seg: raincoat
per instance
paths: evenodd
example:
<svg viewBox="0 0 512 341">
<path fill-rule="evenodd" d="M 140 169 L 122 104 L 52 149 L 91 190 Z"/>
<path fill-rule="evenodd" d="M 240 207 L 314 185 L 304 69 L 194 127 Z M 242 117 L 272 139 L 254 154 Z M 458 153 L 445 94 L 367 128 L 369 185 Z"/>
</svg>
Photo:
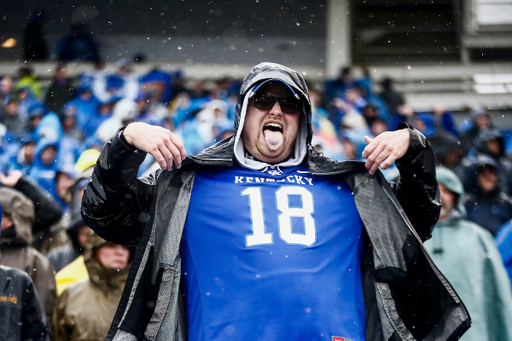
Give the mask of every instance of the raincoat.
<svg viewBox="0 0 512 341">
<path fill-rule="evenodd" d="M 9 214 L 15 222 L 13 227 L 3 231 L 1 238 L 1 264 L 22 270 L 29 274 L 32 279 L 43 304 L 47 316 L 51 317 L 53 306 L 56 296 L 56 285 L 54 275 L 54 268 L 45 256 L 29 245 L 32 243 L 32 226 L 34 222 L 34 206 L 32 202 L 20 192 L 9 188 L 0 188 L 0 203 L 2 206 L 4 214 Z"/>
<path fill-rule="evenodd" d="M 186 316 L 181 303 L 180 283 L 181 279 L 181 262 L 179 246 L 188 210 L 196 170 L 203 165 L 232 166 L 237 156 L 235 144 L 240 136 L 248 100 L 246 96 L 254 86 L 267 79 L 279 79 L 292 86 L 304 100 L 304 113 L 293 157 L 285 162 L 290 162 L 302 154 L 312 174 L 338 176 L 353 190 L 355 203 L 364 226 L 364 242 L 362 275 L 366 322 L 366 338 L 373 341 L 388 340 L 455 340 L 470 326 L 470 319 L 461 301 L 451 286 L 433 264 L 423 247 L 422 240 L 428 239 L 439 214 L 439 195 L 435 178 L 435 158 L 424 136 L 412 129 L 409 150 L 397 163 L 402 176 L 396 195 L 381 173 L 370 175 L 361 161 L 333 161 L 318 153 L 311 145 L 311 106 L 305 80 L 296 72 L 279 64 L 263 63 L 253 68 L 241 87 L 235 124 L 235 135 L 216 144 L 195 157 L 187 157 L 179 170 L 159 171 L 146 178 L 136 179 L 138 167 L 146 156 L 128 144 L 120 131 L 105 146 L 86 189 L 82 203 L 82 215 L 85 222 L 101 236 L 116 243 L 137 246 L 126 289 L 106 340 L 187 340 Z"/>
<path fill-rule="evenodd" d="M 453 286 L 464 302 L 472 318 L 472 327 L 462 336 L 461 341 L 512 340 L 512 294 L 508 277 L 492 235 L 486 230 L 478 225 L 465 219 L 465 210 L 463 205 L 460 203 L 452 212 L 451 217 L 437 224 L 433 232 L 432 239 L 425 242 L 425 246 L 435 263 Z M 453 172 L 440 168 L 438 172 L 438 181 L 460 197 L 462 193 L 462 185 Z M 460 190 L 458 194 L 448 182 L 456 183 L 458 180 Z"/>
<path fill-rule="evenodd" d="M 84 252 L 84 259 L 89 278 L 67 287 L 58 299 L 55 306 L 53 320 L 54 341 L 79 341 L 83 340 L 94 341 L 100 341 L 104 340 L 120 299 L 128 273 L 129 266 L 125 270 L 105 269 L 94 256 L 95 250 L 107 242 L 96 235 L 92 234 Z"/>
</svg>

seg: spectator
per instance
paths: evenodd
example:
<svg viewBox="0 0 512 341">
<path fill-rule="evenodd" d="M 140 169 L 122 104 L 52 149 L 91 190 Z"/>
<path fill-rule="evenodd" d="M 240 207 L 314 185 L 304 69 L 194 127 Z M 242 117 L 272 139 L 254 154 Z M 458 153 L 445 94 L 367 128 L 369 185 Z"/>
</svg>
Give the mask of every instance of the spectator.
<svg viewBox="0 0 512 341">
<path fill-rule="evenodd" d="M 168 104 L 171 100 L 173 96 L 173 83 L 171 75 L 167 72 L 161 70 L 156 66 L 141 77 L 140 82 L 140 87 L 141 91 L 155 93 L 154 100 L 161 103 Z M 175 90 L 179 90 L 177 87 Z"/>
<path fill-rule="evenodd" d="M 431 263 L 422 246 L 422 240 L 428 239 L 438 216 L 439 202 L 433 154 L 424 136 L 414 129 L 384 133 L 374 139 L 366 137 L 365 163 L 354 161 L 337 162 L 317 153 L 311 144 L 311 105 L 305 81 L 299 73 L 279 64 L 263 63 L 254 67 L 244 81 L 237 102 L 235 134 L 194 157 L 186 157 L 183 145 L 172 133 L 162 128 L 137 122 L 116 133 L 103 150 L 82 199 L 82 216 L 89 226 L 113 242 L 138 246 L 133 273 L 109 335 L 130 339 L 158 336 L 167 339 L 233 338 L 242 339 L 316 339 L 322 332 L 327 339 L 339 333 L 352 339 L 371 340 L 398 338 L 405 332 L 410 339 L 457 339 L 469 326 L 469 316 L 450 285 Z M 388 168 L 397 158 L 402 177 L 396 198 L 377 167 Z M 162 168 L 147 178 L 137 178 L 137 168 L 150 151 Z M 374 237 L 368 240 L 365 231 Z"/>
<path fill-rule="evenodd" d="M 38 296 L 37 291 L 30 276 L 24 271 L 17 269 L 0 265 L 0 340 L 25 341 L 25 340 L 40 341 L 47 341 L 48 331 L 47 321 L 44 309 Z M 2 222 L 0 230 L 0 236 L 4 228 L 4 224 L 2 217 L 2 209 L 0 205 L 0 218 Z"/>
<path fill-rule="evenodd" d="M 18 117 L 22 122 L 24 129 L 28 124 L 28 113 L 29 109 L 32 105 L 40 102 L 34 98 L 29 87 L 23 87 L 16 90 L 17 98 L 19 104 L 18 107 Z"/>
<path fill-rule="evenodd" d="M 405 100 L 404 100 L 403 96 L 394 89 L 394 82 L 392 78 L 387 77 L 382 80 L 381 84 L 382 90 L 378 95 L 383 99 L 387 106 L 390 117 L 397 115 L 399 107 L 405 104 Z"/>
<path fill-rule="evenodd" d="M 46 93 L 44 101 L 50 111 L 58 113 L 62 112 L 63 105 L 74 98 L 75 87 L 73 86 L 72 81 L 67 75 L 67 67 L 63 64 L 59 64 L 56 68 L 50 85 Z"/>
<path fill-rule="evenodd" d="M 432 238 L 424 244 L 436 265 L 452 284 L 467 308 L 472 318 L 472 326 L 460 340 L 488 341 L 512 339 L 512 293 L 509 280 L 493 238 L 489 232 L 480 226 L 465 219 L 465 210 L 460 199 L 464 193 L 462 184 L 453 172 L 443 167 L 438 167 L 436 171 L 441 194 L 442 206 L 439 220 L 433 232 Z"/>
<path fill-rule="evenodd" d="M 12 171 L 6 176 L 0 173 L 0 182 L 2 186 L 12 188 L 20 192 L 30 199 L 34 207 L 35 220 L 32 226 L 32 234 L 34 237 L 34 241 L 33 246 L 37 248 L 41 251 L 38 247 L 46 238 L 52 226 L 58 223 L 62 217 L 62 212 L 59 206 L 51 198 L 47 191 L 40 188 L 33 180 L 26 176 L 22 176 L 21 171 Z"/>
<path fill-rule="evenodd" d="M 134 100 L 139 92 L 140 89 L 139 76 L 132 71 L 131 67 L 131 63 L 128 59 L 124 58 L 116 62 L 117 70 L 114 74 L 107 75 L 106 80 L 106 89 L 110 94 L 111 98 L 126 98 Z"/>
<path fill-rule="evenodd" d="M 1 79 L 0 84 L 0 103 L 2 106 L 6 106 L 9 100 L 13 98 L 14 93 L 13 78 L 10 76 L 5 76 Z"/>
<path fill-rule="evenodd" d="M 483 156 L 491 158 L 496 163 L 498 168 L 499 184 L 502 191 L 510 195 L 512 188 L 512 163 L 505 153 L 504 146 L 504 140 L 499 130 L 492 128 L 493 129 L 482 130 L 476 140 L 475 145 L 467 156 L 461 161 L 459 173 L 466 192 L 474 192 L 476 189 L 476 181 L 474 181 L 475 168 L 478 166 L 477 161 L 479 156 Z"/>
<path fill-rule="evenodd" d="M 66 231 L 69 237 L 69 243 L 53 250 L 47 255 L 48 258 L 54 267 L 57 273 L 76 259 L 82 254 L 87 241 L 90 229 L 83 221 L 79 215 L 75 215 L 72 220 Z"/>
<path fill-rule="evenodd" d="M 59 61 L 91 62 L 98 62 L 100 59 L 100 47 L 96 40 L 95 40 L 87 23 L 76 23 L 72 25 L 70 34 L 60 40 L 57 47 Z"/>
<path fill-rule="evenodd" d="M 331 102 L 334 98 L 343 96 L 346 90 L 353 87 L 352 71 L 350 67 L 342 67 L 337 78 L 335 79 L 326 81 L 324 86 L 325 90 L 326 102 Z"/>
<path fill-rule="evenodd" d="M 466 154 L 468 153 L 475 144 L 480 132 L 489 129 L 494 128 L 494 125 L 492 121 L 492 116 L 490 112 L 484 109 L 475 109 L 471 111 L 469 123 L 467 127 L 460 129 L 462 130 L 461 137 L 461 143 L 464 149 Z"/>
<path fill-rule="evenodd" d="M 1 264 L 22 270 L 28 273 L 32 279 L 42 302 L 49 321 L 51 320 L 51 316 L 56 295 L 56 287 L 53 267 L 46 257 L 30 245 L 33 241 L 32 229 L 35 220 L 34 211 L 34 204 L 24 195 L 15 189 L 2 187 L 0 190 L 0 203 L 4 211 L 2 222 L 2 230 L 1 241 L 2 253 Z"/>
<path fill-rule="evenodd" d="M 122 293 L 129 270 L 130 250 L 126 247 L 108 242 L 90 232 L 84 253 L 84 260 L 89 276 L 87 280 L 76 283 L 66 288 L 57 301 L 54 311 L 53 320 L 54 341 L 102 340 L 106 337 Z"/>
<path fill-rule="evenodd" d="M 44 23 L 45 16 L 44 11 L 37 9 L 31 11 L 29 22 L 24 29 L 23 40 L 23 45 L 24 55 L 25 61 L 43 61 L 48 59 L 48 50 L 46 41 L 44 37 L 43 27 Z"/>
<path fill-rule="evenodd" d="M 25 122 L 20 119 L 19 114 L 19 102 L 12 98 L 7 102 L 5 109 L 4 119 L 4 123 L 7 129 L 14 135 L 16 139 L 20 139 L 24 135 L 25 131 Z"/>
<path fill-rule="evenodd" d="M 137 105 L 132 99 L 124 98 L 116 103 L 114 106 L 112 116 L 103 122 L 98 128 L 95 134 L 102 142 L 106 142 L 119 128 L 129 123 L 134 121 L 138 118 L 139 114 Z"/>
<path fill-rule="evenodd" d="M 76 91 L 77 97 L 70 101 L 65 104 L 67 106 L 74 106 L 76 109 L 76 121 L 77 125 L 83 132 L 85 137 L 89 137 L 95 133 L 95 128 L 94 124 L 91 127 L 91 123 L 95 123 L 95 119 L 99 116 L 98 113 L 98 109 L 101 103 L 97 98 L 93 96 L 92 89 L 88 87 L 81 87 Z"/>
<path fill-rule="evenodd" d="M 34 154 L 36 143 L 32 136 L 28 135 L 22 139 L 20 143 L 20 148 L 10 158 L 10 166 L 11 164 L 10 170 L 18 170 L 25 174 L 27 173 L 32 165 L 34 158 Z"/>
<path fill-rule="evenodd" d="M 15 91 L 25 88 L 29 89 L 30 95 L 37 99 L 39 99 L 41 95 L 42 90 L 41 86 L 36 78 L 33 73 L 33 69 L 29 67 L 22 67 L 18 70 L 18 74 L 20 78 L 15 87 Z"/>
<path fill-rule="evenodd" d="M 35 180 L 39 185 L 54 196 L 56 192 L 55 181 L 55 176 L 58 169 L 57 160 L 58 142 L 47 138 L 41 138 L 38 142 L 35 149 L 33 162 L 28 172 L 28 176 Z"/>
<path fill-rule="evenodd" d="M 495 235 L 500 227 L 512 217 L 512 201 L 509 196 L 504 193 L 499 186 L 498 177 L 498 173 L 499 167 L 494 160 L 486 156 L 479 156 L 476 162 L 475 175 L 476 173 L 476 187 L 475 192 L 469 193 L 464 203 L 468 214 L 468 220 L 472 221 L 490 231 L 492 235 Z"/>
<path fill-rule="evenodd" d="M 430 141 L 436 155 L 436 159 L 439 165 L 441 165 L 457 173 L 462 159 L 464 151 L 460 144 L 460 140 L 455 136 L 451 134 L 441 131 L 442 132 L 437 132 L 430 137 Z"/>
<path fill-rule="evenodd" d="M 510 282 L 512 282 L 512 220 L 510 220 L 502 226 L 499 230 L 496 236 L 496 243 L 501 254 L 503 262 L 508 274 Z"/>
</svg>

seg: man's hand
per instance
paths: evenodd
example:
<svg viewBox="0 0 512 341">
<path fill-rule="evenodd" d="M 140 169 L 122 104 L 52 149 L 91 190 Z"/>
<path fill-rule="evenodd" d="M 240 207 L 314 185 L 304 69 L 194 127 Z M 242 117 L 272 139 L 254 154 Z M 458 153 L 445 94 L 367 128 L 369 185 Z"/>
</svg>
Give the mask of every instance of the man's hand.
<svg viewBox="0 0 512 341">
<path fill-rule="evenodd" d="M 186 152 L 183 143 L 170 131 L 162 127 L 139 122 L 135 122 L 128 125 L 123 132 L 124 136 L 128 143 L 140 150 L 149 153 L 154 156 L 162 169 L 171 170 L 174 162 L 179 169 L 186 156 Z"/>
<path fill-rule="evenodd" d="M 22 172 L 18 170 L 14 170 L 10 172 L 9 172 L 8 176 L 6 176 L 2 173 L 0 171 L 0 182 L 3 186 L 10 187 L 14 187 L 22 176 Z"/>
<path fill-rule="evenodd" d="M 373 175 L 379 167 L 384 170 L 390 167 L 394 161 L 402 157 L 408 150 L 410 139 L 410 132 L 407 128 L 401 130 L 384 132 L 373 139 L 365 135 L 365 140 L 368 145 L 365 148 L 362 154 L 363 158 L 367 159 L 365 166 L 369 171 L 369 173 Z"/>
</svg>

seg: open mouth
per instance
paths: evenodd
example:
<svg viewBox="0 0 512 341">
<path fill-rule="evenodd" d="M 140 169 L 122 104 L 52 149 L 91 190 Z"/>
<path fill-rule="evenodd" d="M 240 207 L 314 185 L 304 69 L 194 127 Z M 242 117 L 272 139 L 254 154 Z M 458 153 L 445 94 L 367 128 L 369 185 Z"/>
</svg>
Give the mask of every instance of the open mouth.
<svg viewBox="0 0 512 341">
<path fill-rule="evenodd" d="M 278 124 L 274 123 L 268 123 L 268 124 L 264 126 L 263 130 L 265 131 L 268 130 L 275 132 L 283 132 L 283 128 Z"/>
</svg>

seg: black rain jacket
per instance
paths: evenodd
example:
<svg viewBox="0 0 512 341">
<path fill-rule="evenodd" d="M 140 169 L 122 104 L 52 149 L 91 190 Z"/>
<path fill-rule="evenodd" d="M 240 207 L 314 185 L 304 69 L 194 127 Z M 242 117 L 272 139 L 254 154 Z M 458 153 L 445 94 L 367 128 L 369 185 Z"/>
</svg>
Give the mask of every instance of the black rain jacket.
<svg viewBox="0 0 512 341">
<path fill-rule="evenodd" d="M 471 324 L 467 310 L 447 280 L 435 266 L 421 243 L 429 237 L 439 215 L 440 199 L 435 176 L 435 157 L 425 137 L 412 128 L 409 150 L 396 164 L 402 177 L 393 188 L 379 172 L 371 176 L 360 161 L 336 161 L 326 158 L 311 146 L 311 107 L 307 87 L 300 74 L 284 66 L 271 63 L 263 63 L 254 67 L 243 82 L 236 108 L 235 129 L 239 129 L 240 114 L 245 94 L 256 84 L 266 79 L 280 79 L 292 86 L 305 101 L 305 118 L 301 121 L 308 126 L 307 163 L 313 175 L 341 176 L 353 191 L 355 202 L 364 227 L 364 251 L 362 268 L 367 340 L 457 340 Z M 86 223 L 105 239 L 117 243 L 136 246 L 136 252 L 122 299 L 106 340 L 187 340 L 186 315 L 180 295 L 181 263 L 179 247 L 187 214 L 196 170 L 203 165 L 232 166 L 235 161 L 233 137 L 223 140 L 194 157 L 188 156 L 179 170 L 165 171 L 160 170 L 148 177 L 137 179 L 137 169 L 146 156 L 126 142 L 121 129 L 104 147 L 85 192 L 82 203 L 82 215 Z M 403 124 L 398 129 L 411 129 Z"/>
</svg>

